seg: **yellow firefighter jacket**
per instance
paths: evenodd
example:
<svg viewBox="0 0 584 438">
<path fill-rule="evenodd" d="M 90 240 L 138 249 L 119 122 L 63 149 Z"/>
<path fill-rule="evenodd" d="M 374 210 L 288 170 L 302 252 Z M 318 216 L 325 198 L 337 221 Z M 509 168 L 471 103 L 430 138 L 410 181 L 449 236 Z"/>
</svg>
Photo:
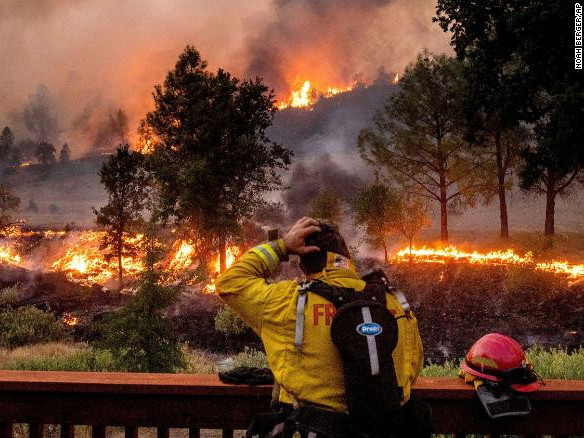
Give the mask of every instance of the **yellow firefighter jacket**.
<svg viewBox="0 0 584 438">
<path fill-rule="evenodd" d="M 309 404 L 340 412 L 346 412 L 344 393 L 342 362 L 330 335 L 330 326 L 335 309 L 332 303 L 316 294 L 308 293 L 305 309 L 305 324 L 302 350 L 297 350 L 294 346 L 298 284 L 294 281 L 285 281 L 270 283 L 266 281 L 286 254 L 282 239 L 257 246 L 244 254 L 217 280 L 217 293 L 262 339 L 267 355 L 268 362 L 276 380 L 281 386 L 280 401 L 291 404 L 295 400 L 301 404 Z M 393 356 L 398 382 L 404 392 L 404 404 L 409 399 L 411 386 L 419 374 L 423 365 L 422 346 L 415 317 L 404 317 L 404 311 L 398 299 L 392 294 L 387 294 L 387 306 L 397 319 L 399 330 L 398 344 L 394 351 Z M 323 271 L 310 276 L 309 280 L 318 279 L 329 284 L 363 291 L 365 284 L 351 261 L 336 254 L 327 253 L 327 265 Z"/>
</svg>

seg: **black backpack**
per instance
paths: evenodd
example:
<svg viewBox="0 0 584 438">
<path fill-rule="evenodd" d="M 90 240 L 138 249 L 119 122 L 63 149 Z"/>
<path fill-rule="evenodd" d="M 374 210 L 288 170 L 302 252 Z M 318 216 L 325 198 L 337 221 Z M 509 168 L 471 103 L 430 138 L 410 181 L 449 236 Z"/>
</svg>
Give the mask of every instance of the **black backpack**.
<svg viewBox="0 0 584 438">
<path fill-rule="evenodd" d="M 366 282 L 365 290 L 357 292 L 353 289 L 333 286 L 319 281 L 315 281 L 301 285 L 297 313 L 298 318 L 306 300 L 306 292 L 312 292 L 330 301 L 337 309 L 331 324 L 331 337 L 343 361 L 346 402 L 349 413 L 355 423 L 368 426 L 375 424 L 387 423 L 393 413 L 397 411 L 403 398 L 403 391 L 397 380 L 392 354 L 398 342 L 398 326 L 395 318 L 386 306 L 386 294 L 391 292 L 387 279 L 382 271 L 375 271 L 363 278 Z M 297 326 L 295 343 L 298 348 L 302 341 L 303 321 L 300 325 L 297 320 Z"/>
</svg>

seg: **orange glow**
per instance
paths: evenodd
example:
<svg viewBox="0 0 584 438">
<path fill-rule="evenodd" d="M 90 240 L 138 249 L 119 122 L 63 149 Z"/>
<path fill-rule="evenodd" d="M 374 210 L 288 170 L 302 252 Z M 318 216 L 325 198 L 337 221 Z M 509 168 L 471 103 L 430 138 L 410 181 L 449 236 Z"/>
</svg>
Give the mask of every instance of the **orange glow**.
<svg viewBox="0 0 584 438">
<path fill-rule="evenodd" d="M 78 318 L 74 316 L 69 313 L 64 313 L 61 319 L 64 325 L 71 327 L 75 326 L 79 324 L 79 318 Z"/>
<path fill-rule="evenodd" d="M 448 262 L 455 262 L 472 264 L 505 266 L 509 265 L 516 266 L 521 266 L 565 276 L 572 280 L 584 279 L 584 264 L 576 264 L 565 261 L 554 260 L 543 262 L 538 262 L 534 260 L 532 252 L 528 252 L 523 255 L 518 254 L 512 249 L 508 249 L 481 253 L 477 251 L 470 252 L 459 250 L 454 246 L 449 246 L 444 248 L 434 249 L 425 247 L 421 248 L 412 247 L 411 256 L 412 261 L 426 263 L 437 263 L 444 264 Z M 410 254 L 409 247 L 396 252 L 396 262 L 406 262 L 410 260 Z"/>
<path fill-rule="evenodd" d="M 284 109 L 289 107 L 300 108 L 312 106 L 320 96 L 327 98 L 332 97 L 332 96 L 352 90 L 354 86 L 342 87 L 334 87 L 329 85 L 324 88 L 324 91 L 311 85 L 311 81 L 305 79 L 299 87 L 291 91 L 289 97 L 279 102 L 278 107 L 280 109 Z"/>
<path fill-rule="evenodd" d="M 107 258 L 104 251 L 99 249 L 102 239 L 105 235 L 105 231 L 23 231 L 15 227 L 7 231 L 7 236 L 0 245 L 0 263 L 30 269 L 64 273 L 70 281 L 85 285 L 103 284 L 116 279 L 118 274 L 118 262 L 116 258 Z M 174 281 L 198 265 L 196 241 L 179 239 L 174 241 L 167 257 L 158 264 L 164 275 L 165 281 Z M 144 267 L 142 259 L 144 255 L 142 250 L 143 234 L 132 238 L 127 237 L 125 242 L 139 249 L 134 257 L 122 257 L 122 269 L 126 277 L 135 277 L 143 271 Z M 32 254 L 19 254 L 20 239 L 32 236 L 41 236 L 43 240 L 58 243 L 60 249 L 54 246 L 52 252 L 44 255 L 41 261 Z M 204 286 L 205 291 L 210 292 L 214 291 L 214 278 L 219 274 L 219 256 L 215 255 L 209 263 L 208 269 L 212 277 L 209 285 Z M 230 267 L 240 253 L 240 248 L 234 245 L 227 248 L 226 257 L 226 266 Z"/>
<path fill-rule="evenodd" d="M 399 73 L 396 73 L 393 81 L 393 84 L 397 84 L 398 83 L 400 78 L 399 77 Z"/>
</svg>

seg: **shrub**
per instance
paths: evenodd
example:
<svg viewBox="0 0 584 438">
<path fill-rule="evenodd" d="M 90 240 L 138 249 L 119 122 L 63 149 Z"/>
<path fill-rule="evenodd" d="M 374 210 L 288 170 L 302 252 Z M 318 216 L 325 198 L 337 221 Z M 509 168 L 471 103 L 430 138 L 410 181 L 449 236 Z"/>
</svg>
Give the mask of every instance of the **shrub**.
<svg viewBox="0 0 584 438">
<path fill-rule="evenodd" d="M 33 306 L 25 306 L 14 309 L 8 308 L 0 313 L 0 345 L 8 349 L 24 345 L 58 340 L 62 338 L 64 333 L 61 325 L 53 313 L 47 312 L 39 309 Z"/>
<path fill-rule="evenodd" d="M 217 313 L 214 319 L 215 325 L 215 329 L 223 333 L 228 334 L 242 334 L 249 328 L 243 320 L 228 306 L 223 306 Z"/>
<path fill-rule="evenodd" d="M 122 371 L 147 372 L 173 372 L 186 366 L 184 348 L 174 330 L 166 313 L 166 309 L 177 301 L 180 291 L 180 286 L 163 286 L 155 264 L 158 259 L 158 249 L 153 237 L 150 237 L 149 246 L 146 255 L 146 269 L 141 275 L 137 292 L 128 305 L 108 318 L 104 327 L 106 331 L 104 339 L 100 345 L 110 351 L 114 359 L 115 366 Z"/>
<path fill-rule="evenodd" d="M 0 306 L 10 305 L 16 303 L 18 300 L 20 292 L 19 285 L 15 283 L 15 285 L 0 290 Z"/>
<path fill-rule="evenodd" d="M 263 352 L 255 349 L 246 347 L 244 351 L 236 355 L 230 365 L 232 368 L 243 367 L 256 367 L 263 368 L 268 367 L 267 357 Z"/>
</svg>

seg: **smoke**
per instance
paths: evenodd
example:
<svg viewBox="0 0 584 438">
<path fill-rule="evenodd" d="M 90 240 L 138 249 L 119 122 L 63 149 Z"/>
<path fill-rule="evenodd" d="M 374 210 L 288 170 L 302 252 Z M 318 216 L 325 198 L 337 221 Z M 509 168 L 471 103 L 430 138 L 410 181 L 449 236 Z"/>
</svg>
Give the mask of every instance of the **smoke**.
<svg viewBox="0 0 584 438">
<path fill-rule="evenodd" d="M 434 3 L 426 0 L 280 0 L 276 4 L 276 19 L 266 26 L 250 44 L 250 61 L 248 67 L 248 74 L 264 77 L 280 96 L 293 85 L 309 79 L 316 88 L 323 90 L 330 86 L 343 86 L 360 79 L 371 81 L 381 65 L 392 71 L 401 71 L 423 47 L 438 52 L 448 51 L 448 43 L 446 37 L 436 32 L 436 25 L 431 22 Z"/>
<path fill-rule="evenodd" d="M 51 114 L 58 123 L 58 141 L 70 143 L 75 158 L 101 142 L 95 140 L 110 114 L 121 108 L 126 112 L 129 140 L 135 141 L 138 122 L 152 106 L 151 93 L 155 84 L 162 82 L 186 44 L 194 44 L 213 70 L 221 66 L 239 77 L 262 75 L 271 87 L 284 95 L 297 77 L 311 79 L 316 86 L 321 82 L 346 82 L 362 76 L 370 80 L 382 64 L 390 71 L 400 70 L 423 46 L 441 52 L 447 48 L 447 36 L 429 19 L 433 13 L 432 2 L 420 0 L 360 0 L 220 0 L 209 2 L 198 0 L 132 0 L 121 2 L 114 0 L 1 0 L 0 5 L 0 37 L 3 59 L 0 75 L 0 125 L 12 127 L 18 140 L 28 136 L 44 135 L 35 128 L 34 135 L 22 116 L 30 94 L 35 94 L 38 84 L 45 84 L 55 105 Z"/>
<path fill-rule="evenodd" d="M 45 141 L 54 142 L 58 140 L 59 130 L 59 121 L 58 110 L 55 102 L 46 85 L 39 85 L 34 93 L 30 95 L 28 104 L 24 109 L 22 115 L 22 119 L 29 132 L 38 143 Z"/>
<path fill-rule="evenodd" d="M 348 206 L 352 206 L 359 191 L 365 183 L 362 177 L 348 171 L 346 163 L 341 165 L 334 161 L 330 155 L 324 154 L 309 160 L 299 162 L 293 166 L 288 181 L 288 189 L 283 192 L 282 197 L 291 220 L 295 220 L 308 214 L 314 201 L 318 195 L 326 190 L 331 190 Z"/>
</svg>

